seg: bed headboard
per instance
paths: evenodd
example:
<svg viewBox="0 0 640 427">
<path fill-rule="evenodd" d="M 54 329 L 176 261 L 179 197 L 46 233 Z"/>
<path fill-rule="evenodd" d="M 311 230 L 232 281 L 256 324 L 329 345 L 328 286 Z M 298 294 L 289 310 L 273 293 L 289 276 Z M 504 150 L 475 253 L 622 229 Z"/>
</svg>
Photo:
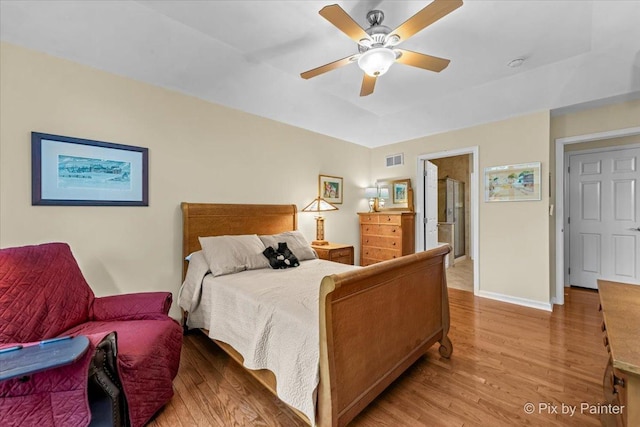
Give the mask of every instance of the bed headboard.
<svg viewBox="0 0 640 427">
<path fill-rule="evenodd" d="M 297 229 L 297 205 L 227 204 L 205 203 L 193 203 L 181 202 L 183 221 L 183 246 L 182 255 L 183 259 L 189 254 L 201 249 L 198 237 L 229 235 L 256 234 L 261 235 L 274 234 Z M 183 261 L 183 280 L 186 274 L 188 263 Z"/>
</svg>

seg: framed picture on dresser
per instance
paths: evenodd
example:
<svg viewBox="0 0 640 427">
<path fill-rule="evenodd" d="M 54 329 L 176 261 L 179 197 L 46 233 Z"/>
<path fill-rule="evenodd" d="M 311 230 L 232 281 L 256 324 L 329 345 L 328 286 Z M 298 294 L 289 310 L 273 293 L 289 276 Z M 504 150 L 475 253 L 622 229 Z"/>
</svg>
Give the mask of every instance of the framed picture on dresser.
<svg viewBox="0 0 640 427">
<path fill-rule="evenodd" d="M 410 186 L 409 180 L 396 180 L 398 181 L 393 181 L 392 186 L 392 200 L 393 204 L 398 204 L 407 203 L 408 199 L 408 190 Z"/>
</svg>

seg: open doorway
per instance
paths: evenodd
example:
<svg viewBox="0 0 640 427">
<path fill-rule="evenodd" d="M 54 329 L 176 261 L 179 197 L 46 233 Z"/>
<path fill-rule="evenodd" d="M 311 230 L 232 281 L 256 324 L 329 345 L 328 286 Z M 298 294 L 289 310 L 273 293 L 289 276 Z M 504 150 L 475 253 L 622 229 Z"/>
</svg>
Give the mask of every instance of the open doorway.
<svg viewBox="0 0 640 427">
<path fill-rule="evenodd" d="M 429 243 L 429 231 L 434 220 L 432 212 L 434 204 L 437 204 L 437 244 L 448 244 L 453 248 L 447 259 L 447 283 L 449 287 L 460 289 L 477 293 L 479 288 L 477 239 L 478 195 L 477 169 L 478 147 L 470 148 L 429 154 L 418 157 L 419 180 L 416 193 L 418 233 L 416 240 L 418 250 L 424 250 Z M 437 187 L 437 202 L 432 195 L 434 187 Z M 437 168 L 437 173 L 433 174 L 433 167 Z"/>
<path fill-rule="evenodd" d="M 437 196 L 437 218 L 438 242 L 450 244 L 452 250 L 448 257 L 447 281 L 448 286 L 473 292 L 473 260 L 470 254 L 470 211 L 471 203 L 470 199 L 471 163 L 472 154 L 462 154 L 456 156 L 446 157 L 430 160 L 437 168 L 437 183 L 438 189 Z"/>
<path fill-rule="evenodd" d="M 560 305 L 564 304 L 564 287 L 570 285 L 569 268 L 571 252 L 570 248 L 570 234 L 569 222 L 571 217 L 569 200 L 570 196 L 570 183 L 567 176 L 572 150 L 568 146 L 572 145 L 581 150 L 596 149 L 607 147 L 612 148 L 619 144 L 611 141 L 617 138 L 632 137 L 640 134 L 640 127 L 635 127 L 590 134 L 581 135 L 555 139 L 556 176 L 555 195 L 556 208 L 555 229 L 555 254 L 551 255 L 555 257 L 555 289 L 551 289 L 552 303 Z M 590 261 L 589 257 L 590 253 L 586 252 L 583 256 L 583 260 Z M 624 186 L 619 186 L 618 190 L 624 189 Z M 601 249 L 596 246 L 592 246 L 597 248 L 601 254 Z M 632 145 L 623 144 L 628 148 Z M 574 226 L 576 216 L 574 212 Z M 608 204 L 612 205 L 613 199 Z M 633 227 L 629 224 L 628 228 Z M 580 253 L 578 248 L 576 252 Z"/>
</svg>

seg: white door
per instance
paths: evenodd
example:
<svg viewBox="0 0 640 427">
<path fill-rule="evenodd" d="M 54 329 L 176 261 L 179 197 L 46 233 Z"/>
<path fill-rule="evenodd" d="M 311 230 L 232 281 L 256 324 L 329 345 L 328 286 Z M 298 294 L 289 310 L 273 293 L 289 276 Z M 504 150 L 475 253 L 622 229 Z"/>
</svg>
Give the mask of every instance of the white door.
<svg viewBox="0 0 640 427">
<path fill-rule="evenodd" d="M 425 204 L 424 208 L 425 216 L 425 250 L 436 247 L 438 244 L 438 231 L 437 227 L 438 219 L 438 169 L 436 165 L 429 161 L 425 161 L 425 172 L 424 177 L 425 198 L 424 196 Z"/>
<path fill-rule="evenodd" d="M 603 279 L 629 283 L 640 284 L 640 223 L 638 215 L 638 185 L 640 181 L 640 148 L 631 148 L 592 153 L 569 155 L 569 186 L 570 196 L 569 203 L 570 259 L 569 282 L 572 285 L 597 289 L 597 279 Z"/>
</svg>

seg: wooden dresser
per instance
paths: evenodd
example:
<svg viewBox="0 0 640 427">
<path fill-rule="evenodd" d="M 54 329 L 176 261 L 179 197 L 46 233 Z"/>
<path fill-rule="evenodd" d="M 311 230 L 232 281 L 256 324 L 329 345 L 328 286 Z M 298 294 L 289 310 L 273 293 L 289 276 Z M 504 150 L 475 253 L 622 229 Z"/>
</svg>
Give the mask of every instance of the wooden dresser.
<svg viewBox="0 0 640 427">
<path fill-rule="evenodd" d="M 631 285 L 608 281 L 598 280 L 600 303 L 603 320 L 602 324 L 603 342 L 609 353 L 609 362 L 606 368 L 603 382 L 604 398 L 615 408 L 624 406 L 620 413 L 602 414 L 601 418 L 604 426 L 640 426 L 640 285 Z"/>
<path fill-rule="evenodd" d="M 410 254 L 415 252 L 415 212 L 388 211 L 384 212 L 359 213 L 361 242 L 360 257 L 360 265 L 364 266 Z"/>
</svg>

